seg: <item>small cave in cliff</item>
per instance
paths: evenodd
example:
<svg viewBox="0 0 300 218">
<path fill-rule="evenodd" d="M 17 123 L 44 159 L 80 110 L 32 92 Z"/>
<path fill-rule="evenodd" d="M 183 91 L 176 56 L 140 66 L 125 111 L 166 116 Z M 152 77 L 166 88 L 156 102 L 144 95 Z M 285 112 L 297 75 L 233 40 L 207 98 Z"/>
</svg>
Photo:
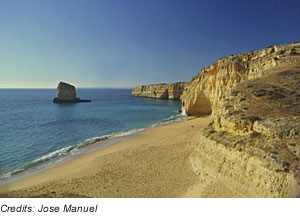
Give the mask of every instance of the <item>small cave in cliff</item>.
<svg viewBox="0 0 300 218">
<path fill-rule="evenodd" d="M 206 96 L 203 92 L 198 95 L 194 104 L 190 107 L 189 111 L 190 115 L 201 116 L 206 115 L 210 115 L 212 111 L 211 103 L 209 97 Z"/>
</svg>

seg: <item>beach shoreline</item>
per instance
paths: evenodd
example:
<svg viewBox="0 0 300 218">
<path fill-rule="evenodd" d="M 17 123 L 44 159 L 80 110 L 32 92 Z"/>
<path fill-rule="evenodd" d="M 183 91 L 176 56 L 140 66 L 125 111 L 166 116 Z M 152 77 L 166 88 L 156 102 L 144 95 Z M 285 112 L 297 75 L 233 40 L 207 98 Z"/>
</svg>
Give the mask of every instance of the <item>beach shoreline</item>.
<svg viewBox="0 0 300 218">
<path fill-rule="evenodd" d="M 180 114 L 176 116 L 172 116 L 161 121 L 150 125 L 134 129 L 129 130 L 122 132 L 118 132 L 107 135 L 103 135 L 82 140 L 83 141 L 62 148 L 54 151 L 36 159 L 26 164 L 27 165 L 32 165 L 32 167 L 27 167 L 25 166 L 8 173 L 7 172 L 8 176 L 0 176 L 0 187 L 6 185 L 10 184 L 29 177 L 39 174 L 48 170 L 65 164 L 82 156 L 96 151 L 117 143 L 124 140 L 132 138 L 138 137 L 141 132 L 149 130 L 149 129 L 164 125 L 168 125 L 174 122 L 179 122 L 189 118 L 185 115 Z M 62 153 L 60 152 L 66 150 L 71 150 L 63 155 L 59 154 L 55 158 L 51 158 L 53 154 Z"/>
<path fill-rule="evenodd" d="M 0 187 L 0 197 L 242 197 L 218 181 L 211 178 L 204 179 L 197 175 L 192 169 L 189 159 L 190 155 L 197 140 L 197 136 L 200 130 L 206 127 L 210 121 L 209 117 L 203 117 L 199 118 L 194 118 L 155 127 L 139 133 L 139 136 L 122 140 L 114 144 L 81 156 L 62 165 L 53 168 L 46 171 Z"/>
</svg>

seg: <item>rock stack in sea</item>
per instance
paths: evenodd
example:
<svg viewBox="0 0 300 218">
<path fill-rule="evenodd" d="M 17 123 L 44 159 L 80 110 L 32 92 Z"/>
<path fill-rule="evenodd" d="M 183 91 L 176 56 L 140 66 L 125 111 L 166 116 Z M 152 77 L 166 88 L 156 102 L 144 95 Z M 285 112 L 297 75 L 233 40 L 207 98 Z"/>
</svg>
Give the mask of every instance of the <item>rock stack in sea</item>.
<svg viewBox="0 0 300 218">
<path fill-rule="evenodd" d="M 54 103 L 70 103 L 87 102 L 91 102 L 91 100 L 82 100 L 76 96 L 76 91 L 75 86 L 69 84 L 64 82 L 60 82 L 57 87 L 57 98 L 56 96 L 53 100 Z"/>
</svg>

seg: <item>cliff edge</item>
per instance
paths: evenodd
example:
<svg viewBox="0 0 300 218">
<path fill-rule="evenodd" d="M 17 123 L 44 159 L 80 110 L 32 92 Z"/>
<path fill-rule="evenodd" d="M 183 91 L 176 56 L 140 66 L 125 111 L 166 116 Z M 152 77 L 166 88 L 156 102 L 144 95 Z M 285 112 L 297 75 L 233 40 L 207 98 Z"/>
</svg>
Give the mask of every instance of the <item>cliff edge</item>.
<svg viewBox="0 0 300 218">
<path fill-rule="evenodd" d="M 219 108 L 219 104 L 220 100 L 226 98 L 229 94 L 234 86 L 237 84 L 247 80 L 252 80 L 263 76 L 272 72 L 274 68 L 282 66 L 288 66 L 299 63 L 300 47 L 300 42 L 284 45 L 275 45 L 258 51 L 235 55 L 223 58 L 217 61 L 211 65 L 200 70 L 200 73 L 193 78 L 183 93 L 182 98 L 183 104 L 188 115 L 195 115 L 197 116 L 210 114 Z"/>
<path fill-rule="evenodd" d="M 182 98 L 187 114 L 197 116 L 207 114 L 211 114 L 212 121 L 208 127 L 199 133 L 199 138 L 190 160 L 195 171 L 204 178 L 209 177 L 215 178 L 246 197 L 298 197 L 300 190 L 300 53 L 300 42 L 287 45 L 272 46 L 262 50 L 239 55 L 235 55 L 221 59 L 210 66 L 202 69 L 200 74 L 193 78 L 189 86 L 184 92 Z"/>
<path fill-rule="evenodd" d="M 151 98 L 164 99 L 175 100 L 179 100 L 182 94 L 184 89 L 188 84 L 187 82 L 176 82 L 178 83 L 163 84 L 147 85 L 139 86 L 133 89 L 132 92 L 132 96 L 136 97 Z"/>
</svg>

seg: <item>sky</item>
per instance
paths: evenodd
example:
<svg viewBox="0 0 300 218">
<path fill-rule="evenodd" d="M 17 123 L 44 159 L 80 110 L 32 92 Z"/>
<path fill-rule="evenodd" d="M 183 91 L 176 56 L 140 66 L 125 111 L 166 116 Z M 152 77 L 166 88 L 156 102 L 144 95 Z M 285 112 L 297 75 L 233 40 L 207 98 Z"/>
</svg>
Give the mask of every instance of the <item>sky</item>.
<svg viewBox="0 0 300 218">
<path fill-rule="evenodd" d="M 276 44 L 286 44 L 300 40 L 300 0 L 164 0 L 0 0 L 0 88 L 56 88 L 59 81 L 69 82 L 77 87 L 133 87 L 139 85 L 183 81 L 190 81 L 201 69 L 226 56 L 258 50 Z"/>
</svg>

